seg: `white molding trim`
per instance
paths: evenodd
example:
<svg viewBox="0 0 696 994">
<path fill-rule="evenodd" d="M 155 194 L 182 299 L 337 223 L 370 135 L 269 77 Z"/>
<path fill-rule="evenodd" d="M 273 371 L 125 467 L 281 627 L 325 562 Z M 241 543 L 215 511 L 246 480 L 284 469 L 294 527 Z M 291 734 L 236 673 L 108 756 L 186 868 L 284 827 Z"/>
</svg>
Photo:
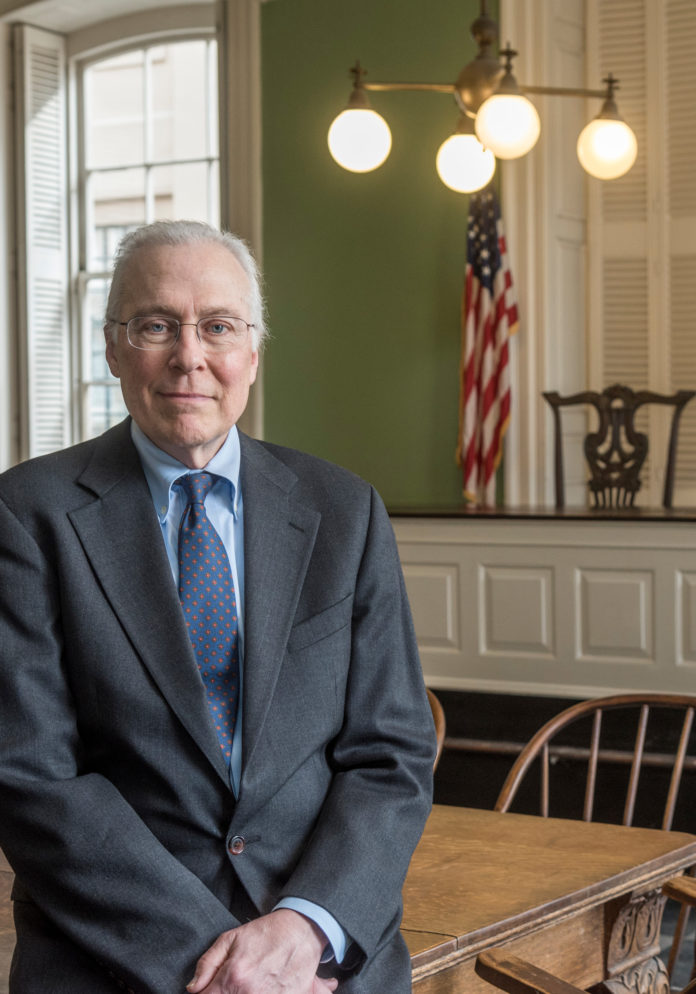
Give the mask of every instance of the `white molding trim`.
<svg viewBox="0 0 696 994">
<path fill-rule="evenodd" d="M 221 224 L 247 240 L 258 261 L 262 265 L 262 161 L 260 0 L 219 0 L 218 9 L 219 15 L 220 59 L 219 72 L 220 84 Z M 263 367 L 261 362 L 256 383 L 252 389 L 248 406 L 239 423 L 242 429 L 256 437 L 263 437 Z"/>
<path fill-rule="evenodd" d="M 511 345 L 512 367 L 512 416 L 506 439 L 505 470 L 506 504 L 514 506 L 544 503 L 543 476 L 539 458 L 545 447 L 543 421 L 539 424 L 537 398 L 544 380 L 543 303 L 540 292 L 545 263 L 543 237 L 540 224 L 544 209 L 544 163 L 538 161 L 538 150 L 522 160 L 508 164 L 500 162 L 502 213 L 508 245 L 510 263 L 518 300 L 520 328 Z M 523 55 L 516 65 L 516 73 L 524 75 L 525 66 L 537 68 L 539 64 L 534 46 L 536 31 L 543 18 L 530 25 L 530 4 L 511 0 L 500 0 L 500 40 L 509 39 Z"/>
<path fill-rule="evenodd" d="M 15 220 L 13 142 L 10 138 L 12 131 L 12 116 L 9 99 L 3 99 L 0 103 L 0 133 L 8 140 L 0 142 L 0 188 L 3 192 L 0 198 L 0 227 L 2 234 L 0 241 L 0 472 L 9 467 L 18 457 L 19 447 L 17 409 L 17 344 L 14 331 L 17 327 L 15 283 L 17 270 L 16 229 Z M 11 32 L 8 24 L 0 24 L 0 85 L 4 94 L 12 93 L 12 64 Z"/>
<path fill-rule="evenodd" d="M 501 164 L 502 211 L 520 314 L 520 329 L 512 344 L 512 416 L 507 438 L 505 469 L 506 503 L 511 506 L 553 505 L 552 424 L 540 393 L 551 388 L 564 393 L 585 388 L 585 232 L 584 177 L 575 157 L 575 123 L 583 103 L 578 100 L 572 107 L 568 98 L 535 96 L 533 101 L 541 113 L 542 129 L 538 145 L 524 159 Z M 539 0 L 500 0 L 500 38 L 520 51 L 514 70 L 520 83 L 574 87 L 584 85 L 584 0 L 564 0 L 563 4 Z M 579 488 L 579 503 L 584 492 Z"/>
<path fill-rule="evenodd" d="M 193 35 L 199 32 L 208 33 L 216 29 L 216 4 L 211 2 L 204 4 L 196 4 L 186 7 L 178 6 L 144 10 L 136 14 L 128 14 L 79 29 L 66 36 L 68 59 L 77 58 L 81 60 L 100 57 L 104 50 L 116 53 L 119 41 L 129 48 L 144 44 L 153 36 L 186 34 Z"/>
</svg>

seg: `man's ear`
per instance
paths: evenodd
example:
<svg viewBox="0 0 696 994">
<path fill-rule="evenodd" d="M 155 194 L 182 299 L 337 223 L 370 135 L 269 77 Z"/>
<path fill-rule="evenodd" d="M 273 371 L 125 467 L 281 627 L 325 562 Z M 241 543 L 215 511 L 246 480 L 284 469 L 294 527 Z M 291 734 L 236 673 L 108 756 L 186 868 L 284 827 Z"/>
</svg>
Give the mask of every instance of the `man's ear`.
<svg viewBox="0 0 696 994">
<path fill-rule="evenodd" d="M 119 378 L 120 376 L 118 359 L 116 353 L 115 344 L 113 336 L 113 325 L 107 323 L 104 327 L 105 345 L 105 355 L 110 371 L 114 377 Z"/>
<path fill-rule="evenodd" d="M 257 349 L 252 353 L 252 357 L 250 369 L 250 379 L 249 381 L 251 386 L 256 380 L 258 371 L 259 359 L 259 353 Z"/>
</svg>

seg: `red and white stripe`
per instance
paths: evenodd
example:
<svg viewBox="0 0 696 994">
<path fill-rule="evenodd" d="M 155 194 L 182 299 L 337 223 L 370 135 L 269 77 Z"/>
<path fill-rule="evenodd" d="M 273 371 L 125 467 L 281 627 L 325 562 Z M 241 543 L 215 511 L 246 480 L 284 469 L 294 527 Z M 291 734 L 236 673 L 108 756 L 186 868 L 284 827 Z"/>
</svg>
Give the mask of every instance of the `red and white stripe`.
<svg viewBox="0 0 696 994">
<path fill-rule="evenodd" d="M 503 437 L 509 423 L 511 399 L 509 367 L 509 338 L 517 330 L 518 316 L 511 274 L 508 267 L 505 238 L 502 232 L 502 223 L 499 219 L 496 225 L 501 264 L 493 275 L 492 292 L 477 278 L 474 265 L 468 262 L 462 302 L 462 343 L 459 444 L 458 461 L 462 467 L 464 496 L 474 504 L 494 506 L 496 502 L 496 472 L 502 456 Z"/>
</svg>

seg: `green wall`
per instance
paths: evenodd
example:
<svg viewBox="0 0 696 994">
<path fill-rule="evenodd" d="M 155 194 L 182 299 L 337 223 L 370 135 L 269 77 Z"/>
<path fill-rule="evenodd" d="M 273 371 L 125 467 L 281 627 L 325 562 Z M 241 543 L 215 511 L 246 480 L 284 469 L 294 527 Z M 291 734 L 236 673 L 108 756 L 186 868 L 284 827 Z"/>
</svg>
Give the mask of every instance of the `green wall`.
<svg viewBox="0 0 696 994">
<path fill-rule="evenodd" d="M 466 258 L 467 198 L 446 189 L 434 172 L 437 147 L 454 129 L 458 117 L 454 99 L 446 94 L 410 92 L 373 94 L 372 105 L 386 117 L 393 135 L 392 153 L 382 168 L 370 174 L 351 174 L 338 167 L 329 155 L 325 136 L 331 120 L 345 105 L 350 89 L 349 69 L 358 57 L 372 80 L 451 82 L 476 52 L 469 26 L 479 10 L 476 0 L 277 0 L 262 5 L 263 108 L 264 266 L 272 337 L 265 356 L 265 438 L 312 452 L 348 467 L 375 484 L 389 506 L 450 505 L 462 502 L 460 475 L 454 459 L 457 436 L 461 290 Z"/>
</svg>

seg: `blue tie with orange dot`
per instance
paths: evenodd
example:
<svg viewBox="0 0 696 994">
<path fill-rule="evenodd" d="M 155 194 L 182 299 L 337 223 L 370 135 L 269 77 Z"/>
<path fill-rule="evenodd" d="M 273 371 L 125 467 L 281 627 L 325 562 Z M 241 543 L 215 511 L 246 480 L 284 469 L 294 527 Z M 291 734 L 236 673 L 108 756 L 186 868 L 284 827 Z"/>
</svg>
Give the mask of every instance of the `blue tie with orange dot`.
<svg viewBox="0 0 696 994">
<path fill-rule="evenodd" d="M 213 474 L 202 472 L 182 476 L 175 481 L 184 491 L 188 501 L 179 528 L 178 556 L 179 560 L 179 594 L 191 641 L 205 688 L 209 707 L 224 756 L 229 765 L 237 710 L 239 681 L 237 609 L 233 579 L 227 553 L 220 537 L 207 516 L 204 502 L 214 482 Z"/>
</svg>

